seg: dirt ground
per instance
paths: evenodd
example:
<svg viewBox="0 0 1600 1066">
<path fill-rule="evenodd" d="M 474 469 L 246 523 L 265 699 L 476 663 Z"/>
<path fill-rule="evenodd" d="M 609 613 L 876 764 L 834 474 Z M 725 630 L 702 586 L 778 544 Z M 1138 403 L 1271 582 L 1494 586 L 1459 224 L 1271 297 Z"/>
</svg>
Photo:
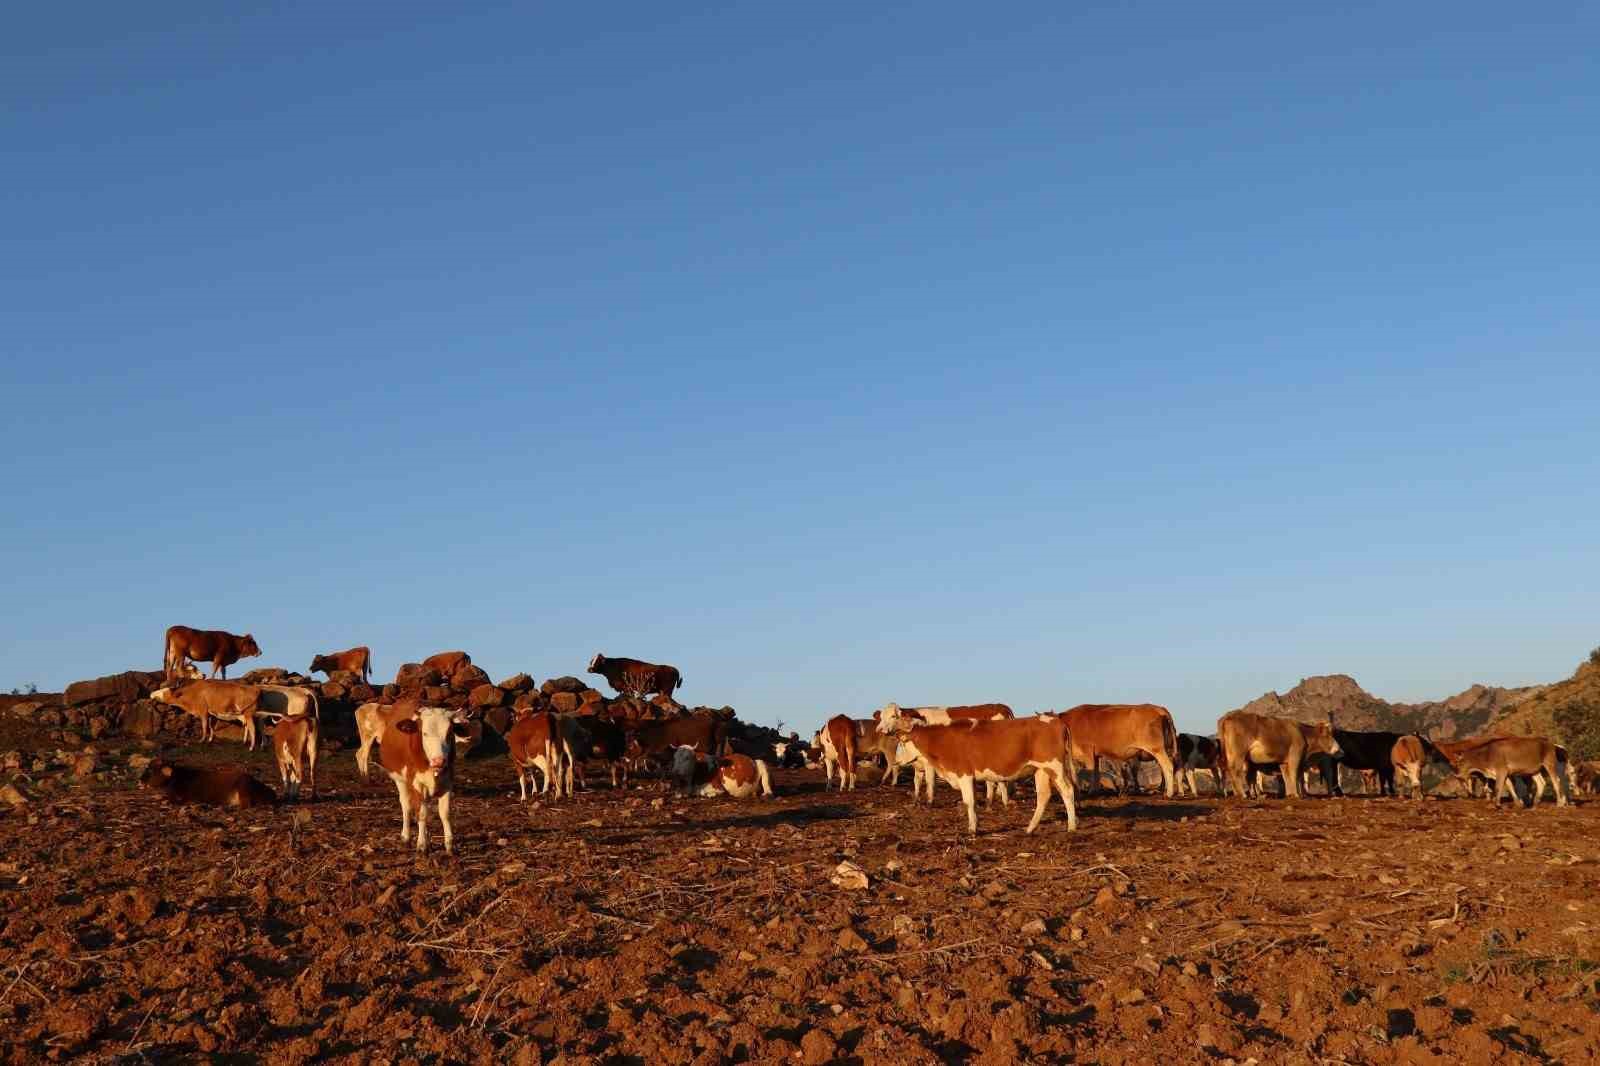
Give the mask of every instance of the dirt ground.
<svg viewBox="0 0 1600 1066">
<path fill-rule="evenodd" d="M 1035 836 L 1022 834 L 1032 800 L 980 817 L 980 836 L 965 840 L 954 793 L 941 785 L 937 808 L 914 807 L 907 789 L 825 793 L 819 772 L 780 772 L 774 801 L 675 800 L 650 782 L 617 794 L 602 781 L 570 802 L 520 804 L 504 757 L 465 760 L 455 805 L 456 857 L 444 857 L 437 832 L 425 857 L 400 844 L 396 794 L 385 778 L 359 779 L 349 752 L 324 755 L 318 799 L 300 806 L 239 813 L 172 808 L 132 786 L 127 749 L 100 752 L 112 778 L 62 785 L 0 815 L 0 1060 L 409 1063 L 1034 1062 L 1442 1063 L 1600 1062 L 1600 805 L 1494 812 L 1485 801 L 1084 799 L 1079 832 L 1069 834 L 1057 804 Z M 197 759 L 247 763 L 275 784 L 265 759 L 222 744 Z M 866 872 L 865 889 L 831 883 L 842 861 Z"/>
</svg>

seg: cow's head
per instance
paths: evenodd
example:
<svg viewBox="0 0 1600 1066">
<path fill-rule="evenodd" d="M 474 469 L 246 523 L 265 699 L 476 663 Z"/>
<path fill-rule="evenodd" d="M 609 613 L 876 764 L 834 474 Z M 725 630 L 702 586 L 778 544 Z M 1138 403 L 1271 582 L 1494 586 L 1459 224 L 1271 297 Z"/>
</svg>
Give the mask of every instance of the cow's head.
<svg viewBox="0 0 1600 1066">
<path fill-rule="evenodd" d="M 873 716 L 877 722 L 877 730 L 883 734 L 891 734 L 904 731 L 910 728 L 911 720 L 896 703 L 890 702 Z"/>
<path fill-rule="evenodd" d="M 586 672 L 599 672 L 599 669 L 605 658 L 602 653 L 596 653 L 589 662 Z"/>
<path fill-rule="evenodd" d="M 1307 753 L 1322 752 L 1334 757 L 1340 756 L 1342 750 L 1334 736 L 1334 726 L 1331 711 L 1326 722 L 1309 726 L 1307 732 Z"/>
<path fill-rule="evenodd" d="M 162 687 L 152 692 L 149 698 L 154 701 L 165 704 L 173 704 L 175 695 L 175 688 L 171 687 Z"/>
<path fill-rule="evenodd" d="M 239 654 L 243 657 L 253 657 L 260 656 L 262 653 L 257 643 L 251 634 L 247 634 L 240 639 L 238 646 Z"/>
<path fill-rule="evenodd" d="M 318 671 L 329 672 L 336 665 L 333 659 L 329 656 L 319 654 L 315 656 L 308 669 L 307 674 L 313 674 Z"/>
<path fill-rule="evenodd" d="M 424 707 L 419 709 L 416 718 L 399 721 L 393 726 L 400 732 L 419 736 L 424 755 L 433 771 L 443 769 L 453 760 L 454 750 L 451 739 L 468 739 L 471 735 L 464 713 L 441 707 Z"/>
</svg>

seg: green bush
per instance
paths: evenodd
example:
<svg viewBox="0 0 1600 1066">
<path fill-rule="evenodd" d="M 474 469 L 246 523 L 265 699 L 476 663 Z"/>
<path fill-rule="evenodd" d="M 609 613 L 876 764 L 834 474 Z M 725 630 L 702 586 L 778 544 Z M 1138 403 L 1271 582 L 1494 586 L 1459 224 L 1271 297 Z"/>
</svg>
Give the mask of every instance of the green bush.
<svg viewBox="0 0 1600 1066">
<path fill-rule="evenodd" d="M 1558 709 L 1553 717 L 1560 740 L 1567 748 L 1572 759 L 1586 760 L 1600 758 L 1600 705 L 1583 701 L 1570 703 Z"/>
</svg>

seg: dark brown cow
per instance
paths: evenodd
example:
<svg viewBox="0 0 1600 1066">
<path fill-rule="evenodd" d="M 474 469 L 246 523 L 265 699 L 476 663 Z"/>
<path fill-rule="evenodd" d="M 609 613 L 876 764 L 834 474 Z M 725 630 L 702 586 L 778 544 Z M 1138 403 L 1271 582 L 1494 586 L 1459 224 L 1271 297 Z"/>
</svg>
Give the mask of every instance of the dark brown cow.
<svg viewBox="0 0 1600 1066">
<path fill-rule="evenodd" d="M 470 655 L 463 651 L 447 651 L 434 654 L 424 659 L 422 665 L 426 668 L 436 671 L 440 676 L 448 681 L 462 666 L 469 665 L 472 661 Z"/>
<path fill-rule="evenodd" d="M 628 757 L 633 759 L 670 757 L 674 748 L 685 746 L 703 754 L 718 756 L 725 750 L 726 720 L 717 715 L 696 714 L 668 720 L 643 722 L 629 734 L 627 744 Z"/>
<path fill-rule="evenodd" d="M 682 685 L 682 677 L 677 668 L 669 665 L 659 665 L 629 658 L 609 658 L 597 652 L 590 663 L 586 672 L 601 674 L 615 691 L 621 694 L 642 697 L 658 693 L 670 699 L 674 691 Z"/>
<path fill-rule="evenodd" d="M 969 832 L 977 833 L 975 786 L 976 781 L 1010 782 L 1033 770 L 1037 796 L 1036 809 L 1026 831 L 1031 834 L 1040 822 L 1053 791 L 1059 793 L 1067 810 L 1069 831 L 1076 829 L 1075 774 L 1069 728 L 1064 718 L 1051 714 L 1016 720 L 973 720 L 945 726 L 920 726 L 901 716 L 895 729 L 927 766 L 959 791 L 967 811 Z"/>
<path fill-rule="evenodd" d="M 402 842 L 409 841 L 411 813 L 415 808 L 418 831 L 416 848 L 419 852 L 425 850 L 427 837 L 426 800 L 435 797 L 442 828 L 446 854 L 453 853 L 453 834 L 450 818 L 450 802 L 453 791 L 454 739 L 467 737 L 464 714 L 446 708 L 429 706 L 420 708 L 416 717 L 397 721 L 384 733 L 379 750 L 380 762 L 396 786 L 402 811 Z"/>
<path fill-rule="evenodd" d="M 622 727 L 608 716 L 601 714 L 584 718 L 583 724 L 590 737 L 590 749 L 581 756 L 579 766 L 586 758 L 594 758 L 606 763 L 610 770 L 613 788 L 627 788 L 628 768 L 626 756 L 628 734 Z M 620 769 L 620 787 L 618 778 Z"/>
<path fill-rule="evenodd" d="M 212 664 L 211 677 L 226 677 L 226 667 L 245 657 L 254 657 L 263 654 L 251 634 L 239 636 L 223 631 L 203 631 L 179 625 L 170 627 L 166 632 L 164 648 L 164 676 L 169 682 L 179 678 L 185 661 L 208 662 Z"/>
<path fill-rule="evenodd" d="M 368 680 L 371 672 L 370 649 L 364 645 L 340 652 L 315 655 L 307 673 L 323 672 L 329 674 L 337 670 L 350 672 L 360 675 L 364 681 Z"/>
<path fill-rule="evenodd" d="M 857 737 L 856 724 L 846 715 L 837 715 L 830 719 L 819 733 L 818 740 L 822 749 L 826 780 L 825 790 L 832 787 L 834 770 L 837 766 L 839 775 L 839 791 L 854 790 L 856 773 Z"/>
<path fill-rule="evenodd" d="M 202 769 L 172 764 L 156 759 L 149 764 L 141 778 L 141 785 L 158 793 L 170 802 L 180 805 L 192 803 L 216 806 L 243 808 L 274 805 L 278 798 L 271 788 L 254 779 L 249 773 L 237 768 Z"/>
</svg>

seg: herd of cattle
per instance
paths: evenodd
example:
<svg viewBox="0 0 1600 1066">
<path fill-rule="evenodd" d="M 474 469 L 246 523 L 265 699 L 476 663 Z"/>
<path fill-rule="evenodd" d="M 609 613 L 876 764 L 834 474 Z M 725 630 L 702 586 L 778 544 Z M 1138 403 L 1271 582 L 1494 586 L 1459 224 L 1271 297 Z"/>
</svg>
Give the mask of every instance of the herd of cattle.
<svg viewBox="0 0 1600 1066">
<path fill-rule="evenodd" d="M 1344 731 L 1329 720 L 1312 724 L 1240 711 L 1221 717 L 1216 737 L 1178 733 L 1166 708 L 1151 704 L 1092 704 L 1019 718 L 1004 704 L 912 708 L 890 703 L 866 719 L 833 716 L 805 747 L 795 736 L 766 750 L 736 750 L 726 712 L 698 712 L 656 722 L 528 709 L 518 712 L 505 736 L 523 800 L 537 770 L 536 789 L 558 799 L 585 785 L 584 764 L 597 759 L 609 768 L 613 786 L 626 786 L 630 770 L 653 768 L 681 792 L 742 798 L 772 794 L 767 754 L 783 767 L 820 766 L 828 786 L 852 791 L 861 759 L 881 766 L 879 784 L 897 785 L 900 770 L 910 766 L 915 799 L 933 803 L 934 780 L 942 779 L 960 794 L 970 832 L 977 832 L 976 783 L 1009 805 L 1009 784 L 1032 774 L 1037 802 L 1026 832 L 1036 830 L 1053 794 L 1063 801 L 1070 831 L 1076 828 L 1080 772 L 1098 789 L 1105 771 L 1120 792 L 1141 763 L 1155 763 L 1167 798 L 1198 793 L 1198 775 L 1209 774 L 1219 795 L 1259 796 L 1266 776 L 1280 773 L 1285 797 L 1303 796 L 1307 774 L 1319 770 L 1329 794 L 1340 794 L 1339 767 L 1357 770 L 1381 792 L 1394 796 L 1397 774 L 1421 797 L 1423 768 L 1431 765 L 1473 786 L 1487 780 L 1497 805 L 1518 779 L 1532 779 L 1537 804 L 1548 782 L 1559 805 L 1566 805 L 1571 782 L 1566 751 L 1543 737 L 1487 736 L 1453 742 L 1392 733 Z M 276 721 L 271 741 L 286 799 L 298 799 L 303 782 L 314 797 L 320 710 L 315 690 L 302 686 L 227 682 L 226 666 L 261 653 L 252 636 L 171 627 L 163 650 L 166 685 L 151 698 L 194 714 L 211 741 L 214 719 L 239 722 L 253 750 L 259 716 Z M 417 821 L 417 849 L 427 846 L 426 801 L 434 800 L 447 852 L 454 848 L 450 812 L 456 754 L 481 739 L 482 723 L 467 711 L 403 700 L 357 708 L 357 768 L 367 776 L 374 747 L 400 798 L 403 842 Z M 249 806 L 276 801 L 273 791 L 239 770 L 198 770 L 155 760 L 143 781 L 175 801 Z M 683 682 L 676 667 L 596 655 L 588 666 L 624 696 L 671 695 Z M 370 674 L 370 652 L 364 647 L 314 658 L 311 671 Z M 447 673 L 455 667 L 442 654 L 422 664 Z M 200 678 L 197 662 L 212 663 L 211 678 Z"/>
</svg>

